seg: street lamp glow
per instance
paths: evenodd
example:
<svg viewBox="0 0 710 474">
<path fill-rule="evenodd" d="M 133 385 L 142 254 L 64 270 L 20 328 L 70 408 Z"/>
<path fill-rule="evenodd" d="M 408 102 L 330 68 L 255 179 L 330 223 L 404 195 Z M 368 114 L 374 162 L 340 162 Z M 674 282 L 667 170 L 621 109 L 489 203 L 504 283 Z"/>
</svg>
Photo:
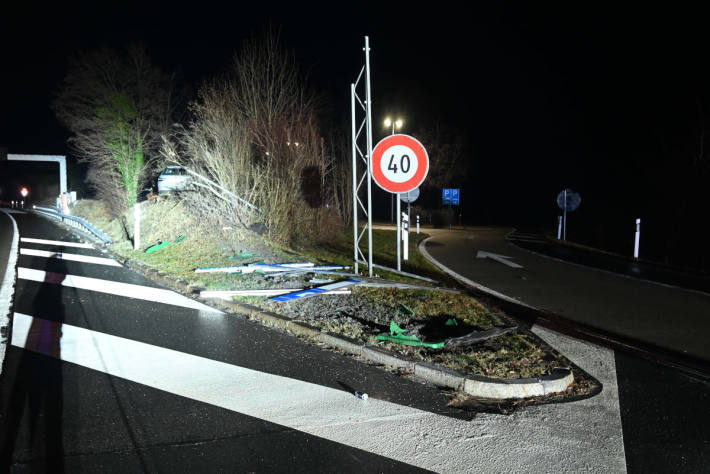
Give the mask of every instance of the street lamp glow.
<svg viewBox="0 0 710 474">
<path fill-rule="evenodd" d="M 392 134 L 394 134 L 395 128 L 399 129 L 401 128 L 403 124 L 403 120 L 402 119 L 398 119 L 393 121 L 391 118 L 387 117 L 384 122 L 384 126 L 387 127 L 392 127 Z"/>
<path fill-rule="evenodd" d="M 27 196 L 28 194 L 28 190 L 27 188 L 23 186 L 20 190 L 20 194 L 24 197 L 23 198 Z"/>
</svg>

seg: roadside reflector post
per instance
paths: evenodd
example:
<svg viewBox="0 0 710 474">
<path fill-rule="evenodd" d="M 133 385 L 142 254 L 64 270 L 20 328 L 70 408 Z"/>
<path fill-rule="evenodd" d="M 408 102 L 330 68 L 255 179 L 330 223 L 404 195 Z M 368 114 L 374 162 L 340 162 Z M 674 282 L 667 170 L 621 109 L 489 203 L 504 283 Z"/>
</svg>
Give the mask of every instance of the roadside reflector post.
<svg viewBox="0 0 710 474">
<path fill-rule="evenodd" d="M 61 207 L 62 213 L 69 215 L 68 200 L 68 196 L 66 192 L 63 192 L 60 197 L 61 197 Z"/>
<path fill-rule="evenodd" d="M 140 247 L 140 204 L 136 203 L 134 206 L 134 250 L 138 250 Z"/>
<path fill-rule="evenodd" d="M 562 236 L 562 216 L 558 216 L 558 223 L 557 240 L 560 240 Z"/>
<path fill-rule="evenodd" d="M 408 261 L 408 253 L 409 231 L 409 217 L 406 212 L 401 214 L 402 224 L 402 231 L 403 253 L 403 259 Z"/>
<path fill-rule="evenodd" d="M 634 246 L 634 258 L 638 260 L 639 254 L 640 230 L 641 218 L 637 218 L 636 221 L 635 241 Z"/>
<path fill-rule="evenodd" d="M 416 216 L 417 226 L 417 234 L 421 233 L 420 232 L 420 216 L 418 215 Z"/>
</svg>

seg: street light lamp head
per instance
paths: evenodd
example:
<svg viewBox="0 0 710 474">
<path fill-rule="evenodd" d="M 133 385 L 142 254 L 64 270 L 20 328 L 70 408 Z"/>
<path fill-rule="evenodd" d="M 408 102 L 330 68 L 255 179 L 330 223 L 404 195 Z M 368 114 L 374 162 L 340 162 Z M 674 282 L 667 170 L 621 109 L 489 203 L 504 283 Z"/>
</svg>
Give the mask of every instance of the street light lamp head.
<svg viewBox="0 0 710 474">
<path fill-rule="evenodd" d="M 391 126 L 392 122 L 390 118 L 389 117 L 385 119 L 384 124 L 387 127 Z"/>
<path fill-rule="evenodd" d="M 398 127 L 398 129 L 402 127 L 403 123 L 404 122 L 400 119 L 398 119 L 395 123 L 397 129 Z"/>
</svg>

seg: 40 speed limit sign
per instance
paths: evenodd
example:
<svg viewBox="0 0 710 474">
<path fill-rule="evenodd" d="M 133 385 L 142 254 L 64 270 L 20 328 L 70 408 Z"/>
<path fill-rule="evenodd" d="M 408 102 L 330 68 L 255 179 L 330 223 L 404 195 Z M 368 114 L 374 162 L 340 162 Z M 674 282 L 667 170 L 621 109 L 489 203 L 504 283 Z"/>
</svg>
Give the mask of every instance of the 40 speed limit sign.
<svg viewBox="0 0 710 474">
<path fill-rule="evenodd" d="M 371 165 L 371 173 L 376 183 L 383 189 L 392 193 L 405 193 L 414 189 L 422 183 L 428 174 L 429 164 L 428 154 L 422 144 L 413 137 L 401 134 L 387 136 L 377 144 L 373 150 Z"/>
</svg>

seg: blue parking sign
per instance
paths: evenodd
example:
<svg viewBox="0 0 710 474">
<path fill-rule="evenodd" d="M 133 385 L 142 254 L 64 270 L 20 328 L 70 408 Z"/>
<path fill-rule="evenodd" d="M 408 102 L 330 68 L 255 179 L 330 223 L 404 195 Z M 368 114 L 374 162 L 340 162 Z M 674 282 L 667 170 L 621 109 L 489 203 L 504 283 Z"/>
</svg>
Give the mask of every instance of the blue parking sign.
<svg viewBox="0 0 710 474">
<path fill-rule="evenodd" d="M 443 205 L 460 205 L 460 188 L 447 188 L 443 190 Z"/>
</svg>

